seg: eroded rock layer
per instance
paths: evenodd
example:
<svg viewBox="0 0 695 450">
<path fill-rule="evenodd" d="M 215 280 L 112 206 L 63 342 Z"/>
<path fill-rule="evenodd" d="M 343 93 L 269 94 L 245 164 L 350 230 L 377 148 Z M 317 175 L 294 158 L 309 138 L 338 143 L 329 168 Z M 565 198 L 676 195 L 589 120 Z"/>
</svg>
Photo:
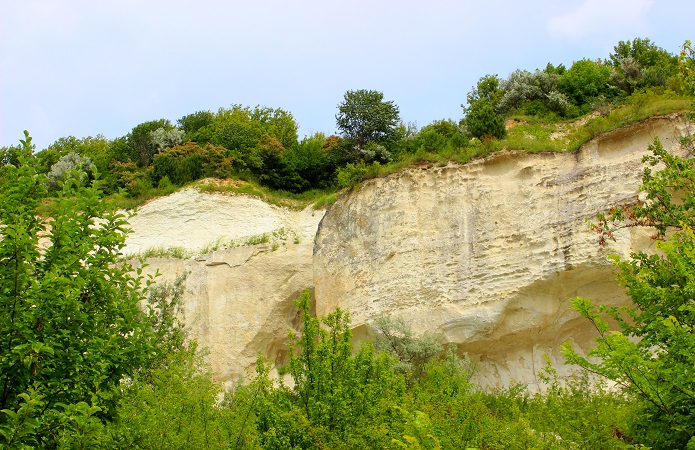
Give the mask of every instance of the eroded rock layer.
<svg viewBox="0 0 695 450">
<path fill-rule="evenodd" d="M 183 298 L 183 320 L 190 333 L 207 352 L 206 361 L 218 380 L 235 382 L 240 376 L 246 377 L 248 369 L 253 366 L 259 353 L 269 360 L 280 364 L 285 363 L 287 331 L 298 326 L 297 312 L 293 302 L 303 291 L 312 287 L 312 276 L 311 243 L 282 246 L 274 250 L 267 244 L 228 249 L 189 259 L 161 258 L 150 258 L 144 272 L 151 274 L 158 270 L 162 274 L 156 282 L 171 282 L 178 276 L 185 274 L 185 290 Z"/>
<path fill-rule="evenodd" d="M 156 282 L 172 282 L 177 276 L 186 275 L 183 303 L 185 323 L 191 334 L 207 352 L 207 362 L 219 381 L 235 381 L 253 366 L 259 353 L 272 362 L 284 363 L 287 331 L 296 325 L 296 313 L 293 302 L 305 289 L 313 289 L 312 249 L 317 226 L 324 213 L 310 208 L 297 211 L 270 205 L 254 197 L 219 193 L 206 193 L 190 188 L 155 200 L 141 207 L 129 221 L 133 232 L 128 236 L 126 253 L 141 253 L 151 249 L 167 250 L 176 247 L 185 250 L 186 258 L 148 257 L 145 274 L 161 273 Z M 248 244 L 259 240 L 268 241 L 261 244 Z M 204 249 L 217 248 L 214 252 Z"/>
<path fill-rule="evenodd" d="M 642 158 L 654 136 L 659 136 L 667 149 L 680 153 L 678 137 L 689 130 L 679 115 L 652 119 L 596 138 L 574 154 L 506 152 L 465 165 L 408 169 L 381 179 L 369 180 L 333 204 L 318 226 L 324 211 L 293 211 L 272 206 L 252 197 L 202 193 L 190 188 L 144 205 L 131 220 L 132 233 L 126 251 L 134 254 L 152 248 L 182 247 L 194 256 L 187 259 L 149 258 L 147 271 L 160 270 L 162 282 L 187 272 L 184 302 L 186 323 L 192 334 L 209 352 L 207 360 L 220 381 L 233 381 L 255 363 L 257 353 L 281 365 L 285 360 L 287 330 L 298 325 L 293 301 L 304 289 L 315 289 L 317 314 L 326 314 L 338 306 L 350 310 L 357 341 L 368 337 L 372 320 L 381 313 L 402 316 L 417 332 L 432 331 L 441 333 L 443 343 L 451 343 L 477 363 L 477 382 L 503 387 L 518 382 L 535 384 L 547 358 L 562 370 L 560 344 L 568 339 L 584 350 L 590 347 L 594 334 L 589 324 L 568 309 L 568 299 L 577 295 L 616 305 L 629 301 L 615 280 L 615 271 L 606 258 L 610 252 L 627 256 L 631 250 L 652 246 L 648 233 L 632 229 L 619 233 L 609 248 L 601 248 L 586 222 L 613 205 L 634 202 L 641 181 Z M 269 233 L 272 241 L 259 245 L 246 245 L 245 240 Z"/>
<path fill-rule="evenodd" d="M 446 343 L 455 344 L 461 352 L 467 352 L 478 364 L 477 380 L 487 385 L 506 385 L 516 382 L 534 383 L 547 355 L 554 364 L 560 362 L 559 345 L 569 339 L 586 350 L 594 337 L 590 325 L 568 309 L 570 297 L 583 296 L 615 305 L 628 301 L 614 279 L 615 271 L 606 258 L 608 253 L 629 254 L 630 250 L 651 245 L 647 235 L 634 229 L 621 233 L 609 249 L 601 249 L 586 222 L 613 205 L 635 202 L 643 168 L 641 160 L 653 138 L 658 135 L 666 148 L 680 152 L 679 136 L 685 131 L 686 123 L 676 116 L 654 119 L 598 137 L 573 154 L 549 153 L 503 153 L 465 165 L 405 170 L 382 179 L 370 180 L 337 200 L 320 224 L 314 249 L 314 274 L 317 314 L 326 314 L 338 306 L 350 310 L 358 339 L 369 334 L 369 323 L 381 313 L 401 316 L 417 331 L 439 331 Z"/>
</svg>

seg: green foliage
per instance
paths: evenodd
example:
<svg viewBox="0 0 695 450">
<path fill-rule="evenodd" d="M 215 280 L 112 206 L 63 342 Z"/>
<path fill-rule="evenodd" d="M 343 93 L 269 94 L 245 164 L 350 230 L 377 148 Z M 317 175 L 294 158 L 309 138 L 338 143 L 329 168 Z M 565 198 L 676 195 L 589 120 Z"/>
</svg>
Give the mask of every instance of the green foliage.
<svg viewBox="0 0 695 450">
<path fill-rule="evenodd" d="M 569 107 L 569 102 L 566 96 L 558 90 L 558 82 L 561 77 L 557 74 L 537 70 L 533 73 L 526 71 L 516 70 L 502 84 L 504 95 L 497 106 L 497 111 L 505 113 L 521 107 L 527 103 L 527 109 L 531 108 L 534 102 L 539 106 L 533 111 L 533 115 L 543 115 L 552 112 L 564 115 Z"/>
<path fill-rule="evenodd" d="M 138 448 L 142 449 L 181 448 L 228 449 L 231 442 L 238 437 L 239 419 L 232 415 L 235 411 L 218 406 L 216 397 L 219 389 L 212 381 L 209 373 L 201 371 L 202 363 L 195 353 L 195 347 L 168 354 L 167 364 L 154 367 L 149 373 L 148 379 L 137 379 L 125 388 L 118 405 L 118 416 L 107 427 L 108 448 Z M 252 438 L 245 442 L 245 448 L 254 448 Z"/>
<path fill-rule="evenodd" d="M 164 118 L 159 120 L 144 122 L 133 128 L 131 132 L 127 135 L 126 140 L 128 147 L 128 158 L 137 163 L 139 167 L 146 167 L 150 165 L 154 157 L 160 149 L 154 141 L 151 134 L 159 129 L 169 130 L 173 128 L 170 122 Z"/>
<path fill-rule="evenodd" d="M 139 278 L 130 266 L 120 261 L 120 251 L 123 246 L 126 223 L 123 216 L 106 209 L 97 187 L 85 187 L 73 179 L 68 179 L 49 209 L 50 221 L 39 216 L 37 209 L 45 195 L 45 176 L 36 173 L 32 165 L 24 163 L 17 167 L 7 165 L 0 190 L 0 222 L 3 238 L 0 242 L 0 344 L 0 387 L 0 408 L 4 413 L 0 420 L 4 438 L 25 433 L 27 424 L 37 424 L 22 442 L 27 444 L 52 445 L 66 420 L 75 420 L 75 427 L 89 426 L 91 414 L 100 413 L 93 407 L 109 403 L 110 394 L 123 378 L 134 374 L 146 361 L 152 350 L 147 317 L 138 306 L 143 297 Z M 28 412 L 40 409 L 41 414 L 33 417 Z M 26 139 L 25 147 L 30 147 L 30 139 Z"/>
<path fill-rule="evenodd" d="M 184 116 L 177 120 L 180 129 L 185 133 L 186 139 L 190 141 L 199 142 L 196 133 L 199 130 L 209 125 L 214 121 L 215 115 L 210 111 L 198 111 L 198 112 Z"/>
<path fill-rule="evenodd" d="M 492 105 L 489 102 L 481 101 L 468 107 L 465 121 L 470 135 L 481 140 L 491 138 L 502 139 L 506 133 L 503 117 L 497 113 Z"/>
<path fill-rule="evenodd" d="M 158 153 L 183 143 L 184 131 L 172 128 L 168 129 L 162 127 L 155 130 L 150 133 L 150 138 Z"/>
<path fill-rule="evenodd" d="M 614 53 L 608 55 L 615 70 L 613 80 L 615 84 L 629 95 L 637 89 L 658 86 L 666 86 L 668 79 L 678 73 L 677 57 L 657 46 L 648 39 L 636 38 L 631 41 L 621 41 L 614 48 Z"/>
<path fill-rule="evenodd" d="M 321 133 L 306 137 L 282 152 L 277 170 L 266 177 L 271 186 L 293 192 L 301 192 L 314 187 L 327 187 L 332 180 L 333 167 L 327 150 L 324 146 L 327 138 Z"/>
<path fill-rule="evenodd" d="M 202 145 L 210 143 L 227 149 L 227 156 L 233 163 L 235 170 L 248 169 L 261 176 L 264 181 L 272 183 L 282 176 L 277 173 L 282 170 L 279 162 L 283 150 L 297 144 L 297 133 L 298 125 L 290 113 L 282 109 L 257 106 L 253 108 L 235 104 L 228 108 L 220 108 L 216 114 L 208 111 L 201 111 L 179 119 L 179 123 L 186 134 L 186 140 Z"/>
<path fill-rule="evenodd" d="M 3 166 L 9 165 L 18 166 L 28 161 L 32 160 L 35 147 L 32 143 L 32 139 L 28 131 L 24 130 L 24 139 L 20 139 L 20 146 L 12 146 L 0 148 L 0 163 Z"/>
<path fill-rule="evenodd" d="M 223 178 L 232 174 L 236 165 L 236 159 L 228 150 L 222 147 L 209 144 L 202 146 L 193 142 L 189 142 L 164 151 L 155 156 L 152 166 L 151 179 L 158 184 L 165 176 L 174 184 L 181 185 L 206 177 L 216 177 Z"/>
<path fill-rule="evenodd" d="M 339 112 L 336 116 L 336 124 L 342 135 L 349 143 L 353 154 L 349 161 L 354 162 L 364 159 L 359 153 L 371 142 L 384 145 L 394 138 L 400 120 L 399 115 L 399 108 L 391 101 L 385 101 L 383 93 L 372 90 L 358 90 L 356 91 L 347 91 L 344 95 L 344 100 L 338 106 Z"/>
<path fill-rule="evenodd" d="M 469 135 L 479 139 L 495 138 L 500 139 L 506 134 L 503 117 L 495 110 L 504 96 L 504 92 L 501 87 L 502 81 L 497 75 L 487 75 L 480 79 L 476 86 L 467 95 L 468 107 L 461 105 L 466 116 L 464 120 Z"/>
<path fill-rule="evenodd" d="M 467 95 L 467 102 L 470 108 L 471 107 L 480 102 L 489 104 L 495 109 L 505 94 L 502 88 L 502 81 L 498 75 L 488 75 L 490 74 L 483 76 Z M 466 106 L 460 105 L 464 108 L 464 112 L 466 112 Z"/>
<path fill-rule="evenodd" d="M 693 49 L 691 41 L 687 40 L 682 47 L 678 60 L 679 72 L 681 78 L 686 87 L 686 91 L 691 95 L 695 95 L 695 52 Z"/>
<path fill-rule="evenodd" d="M 683 159 L 669 155 L 656 138 L 650 149 L 654 152 L 644 158 L 650 167 L 645 170 L 642 187 L 647 193 L 647 202 L 628 208 L 615 209 L 595 226 L 603 241 L 612 237 L 615 229 L 622 226 L 651 226 L 656 228 L 663 241 L 657 243 L 658 254 L 639 252 L 632 255 L 630 260 L 622 261 L 617 257 L 611 258 L 620 271 L 619 280 L 632 300 L 633 306 L 621 308 L 601 306 L 595 307 L 589 299 L 575 298 L 572 307 L 592 322 L 598 332 L 597 345 L 588 355 L 598 360 L 590 360 L 579 355 L 566 343 L 564 349 L 568 360 L 614 381 L 640 401 L 640 409 L 635 415 L 632 425 L 633 437 L 646 444 L 661 448 L 682 448 L 694 444 L 695 420 L 691 412 L 695 409 L 695 378 L 691 375 L 695 363 L 695 307 L 692 300 L 695 287 L 695 236 L 692 231 L 695 170 L 694 158 Z M 664 169 L 656 173 L 650 168 L 658 165 Z M 617 330 L 605 319 L 607 315 L 617 326 Z M 677 231 L 667 236 L 667 230 Z"/>
<path fill-rule="evenodd" d="M 352 188 L 364 180 L 378 177 L 383 175 L 382 170 L 382 166 L 377 162 L 375 162 L 370 165 L 366 165 L 362 162 L 354 165 L 349 163 L 344 167 L 338 169 L 336 175 L 336 182 L 339 188 Z"/>
<path fill-rule="evenodd" d="M 290 333 L 290 358 L 288 370 L 294 381 L 293 396 L 299 411 L 312 428 L 310 432 L 319 449 L 322 443 L 330 448 L 370 448 L 381 447 L 390 440 L 380 427 L 388 427 L 388 418 L 382 415 L 383 403 L 396 398 L 403 389 L 402 381 L 393 371 L 390 358 L 385 354 L 377 355 L 371 345 L 362 346 L 353 356 L 348 314 L 338 309 L 320 320 L 309 315 L 310 301 L 309 293 L 305 292 L 296 302 L 302 317 L 302 328 L 300 337 Z"/>
<path fill-rule="evenodd" d="M 397 362 L 395 367 L 398 372 L 411 374 L 416 377 L 420 375 L 425 365 L 434 357 L 442 351 L 442 347 L 437 342 L 442 337 L 434 333 L 426 333 L 417 337 L 401 317 L 394 318 L 388 315 L 381 315 L 374 320 L 373 327 L 375 335 L 374 344 L 377 351 L 386 352 L 395 358 Z"/>
<path fill-rule="evenodd" d="M 59 188 L 64 181 L 69 178 L 74 178 L 78 179 L 85 178 L 81 181 L 83 184 L 94 177 L 95 166 L 89 157 L 84 157 L 78 154 L 71 152 L 61 157 L 56 163 L 52 165 L 50 170 L 47 176 L 48 180 L 48 186 L 53 189 Z"/>
<path fill-rule="evenodd" d="M 465 129 L 460 125 L 451 120 L 438 120 L 424 127 L 416 133 L 409 137 L 405 146 L 408 153 L 423 152 L 440 153 L 448 151 L 454 151 L 462 148 L 468 146 L 468 139 Z"/>
<path fill-rule="evenodd" d="M 102 182 L 102 189 L 106 192 L 115 192 L 118 187 L 118 179 L 111 170 L 113 161 L 120 158 L 127 160 L 130 150 L 123 138 L 110 141 L 101 135 L 94 137 L 88 137 L 79 139 L 72 136 L 60 138 L 46 148 L 36 154 L 37 172 L 42 173 L 48 173 L 55 164 L 61 159 L 72 153 L 84 162 L 88 159 L 93 164 L 94 168 L 100 175 Z M 119 154 L 120 150 L 125 151 L 125 155 Z"/>
<path fill-rule="evenodd" d="M 609 84 L 611 73 L 609 66 L 603 62 L 585 59 L 574 62 L 572 65 L 559 80 L 558 85 L 560 91 L 566 95 L 576 106 L 580 107 L 580 111 L 587 112 L 589 104 L 602 95 L 610 97 L 612 94 Z"/>
</svg>

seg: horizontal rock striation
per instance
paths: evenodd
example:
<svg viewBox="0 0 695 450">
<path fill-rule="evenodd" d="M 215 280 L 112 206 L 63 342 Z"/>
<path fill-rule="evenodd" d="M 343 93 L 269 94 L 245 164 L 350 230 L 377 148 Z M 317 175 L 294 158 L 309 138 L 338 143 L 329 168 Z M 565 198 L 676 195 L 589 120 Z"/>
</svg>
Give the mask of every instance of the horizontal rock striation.
<svg viewBox="0 0 695 450">
<path fill-rule="evenodd" d="M 651 119 L 592 139 L 575 153 L 502 153 L 461 166 L 413 168 L 365 183 L 338 199 L 321 221 L 314 249 L 314 277 L 317 314 L 325 314 L 338 307 L 350 310 L 357 339 L 366 337 L 373 319 L 381 313 L 401 316 L 417 331 L 440 331 L 443 342 L 456 345 L 461 353 L 467 352 L 478 365 L 477 380 L 486 385 L 505 386 L 518 382 L 534 384 L 547 356 L 555 363 L 560 362 L 559 345 L 568 338 L 586 350 L 594 337 L 590 325 L 568 309 L 569 298 L 579 295 L 615 305 L 629 301 L 614 279 L 615 271 L 606 258 L 609 252 L 627 256 L 631 250 L 651 245 L 647 232 L 634 229 L 623 231 L 609 249 L 601 249 L 586 222 L 613 205 L 635 202 L 642 175 L 642 158 L 654 136 L 659 136 L 666 149 L 681 151 L 678 139 L 688 124 L 676 115 Z"/>
<path fill-rule="evenodd" d="M 147 258 L 144 274 L 162 273 L 156 282 L 169 282 L 186 273 L 185 291 L 183 299 L 184 321 L 191 334 L 207 352 L 206 361 L 219 381 L 234 381 L 253 366 L 259 353 L 271 361 L 283 362 L 286 355 L 287 330 L 296 326 L 296 313 L 293 302 L 305 289 L 313 289 L 312 249 L 317 226 L 324 213 L 310 208 L 300 211 L 270 205 L 254 197 L 219 193 L 206 193 L 193 189 L 185 189 L 168 196 L 153 200 L 139 209 L 129 222 L 133 232 L 128 236 L 125 254 L 140 253 L 153 248 L 164 250 L 179 247 L 196 256 L 184 259 L 164 257 Z M 264 234 L 270 235 L 269 242 L 257 245 L 244 244 L 245 240 Z M 237 247 L 227 248 L 219 245 L 219 250 L 200 254 L 203 247 L 230 243 Z"/>
</svg>

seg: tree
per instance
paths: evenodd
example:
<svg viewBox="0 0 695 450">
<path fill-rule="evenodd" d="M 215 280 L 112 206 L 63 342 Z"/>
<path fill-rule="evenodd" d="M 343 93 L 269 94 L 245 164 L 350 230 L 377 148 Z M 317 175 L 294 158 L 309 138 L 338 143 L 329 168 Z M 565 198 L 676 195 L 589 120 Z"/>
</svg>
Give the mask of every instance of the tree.
<svg viewBox="0 0 695 450">
<path fill-rule="evenodd" d="M 614 48 L 614 52 L 609 55 L 610 60 L 615 70 L 614 78 L 620 88 L 626 91 L 629 96 L 635 89 L 650 86 L 665 86 L 668 78 L 676 75 L 678 68 L 678 57 L 657 46 L 648 39 L 636 38 L 631 41 L 620 41 Z"/>
<path fill-rule="evenodd" d="M 95 417 L 104 416 L 115 388 L 123 378 L 133 376 L 154 352 L 148 317 L 138 305 L 145 297 L 133 268 L 120 259 L 127 224 L 122 214 L 108 210 L 101 200 L 98 186 L 84 186 L 76 180 L 68 178 L 48 210 L 48 218 L 38 213 L 45 194 L 46 176 L 37 173 L 32 164 L 6 166 L 0 190 L 0 330 L 0 442 L 10 448 L 26 446 L 49 447 L 55 445 L 60 433 L 76 423 L 96 427 L 99 421 Z M 27 153 L 32 143 L 28 136 L 23 145 Z"/>
<path fill-rule="evenodd" d="M 383 93 L 373 90 L 358 90 L 356 91 L 347 91 L 344 95 L 344 101 L 338 106 L 339 112 L 336 116 L 336 123 L 343 136 L 358 152 L 363 150 L 370 143 L 385 143 L 395 136 L 397 127 L 400 121 L 398 108 L 393 101 L 384 101 Z"/>
<path fill-rule="evenodd" d="M 678 57 L 657 46 L 648 39 L 637 38 L 631 41 L 620 41 L 614 48 L 614 52 L 609 55 L 613 70 L 610 82 L 628 95 L 632 94 L 635 90 L 652 86 L 666 86 L 669 79 L 676 76 L 678 71 Z"/>
<path fill-rule="evenodd" d="M 195 113 L 187 115 L 177 120 L 179 127 L 185 134 L 187 139 L 198 142 L 197 131 L 211 124 L 216 116 L 210 111 L 198 111 Z"/>
<path fill-rule="evenodd" d="M 468 107 L 461 105 L 466 116 L 464 120 L 467 126 L 469 134 L 480 139 L 487 137 L 492 137 L 500 139 L 506 134 L 503 117 L 495 110 L 504 96 L 504 92 L 501 88 L 501 84 L 502 80 L 496 75 L 486 75 L 479 80 L 477 84 L 467 95 L 467 99 Z"/>
<path fill-rule="evenodd" d="M 502 116 L 497 113 L 489 102 L 485 101 L 480 101 L 467 109 L 467 114 L 465 119 L 468 130 L 471 136 L 481 139 L 492 137 L 499 139 L 503 138 L 506 134 L 506 130 Z"/>
<path fill-rule="evenodd" d="M 505 93 L 501 86 L 503 82 L 497 74 L 491 75 L 488 74 L 480 78 L 476 85 L 471 90 L 467 95 L 467 102 L 470 107 L 482 101 L 483 102 L 488 103 L 495 109 L 503 97 Z M 466 112 L 466 106 L 461 105 Z"/>
<path fill-rule="evenodd" d="M 588 353 L 589 359 L 579 355 L 568 343 L 564 344 L 565 355 L 568 361 L 614 381 L 641 402 L 640 412 L 634 419 L 630 432 L 639 442 L 658 448 L 695 448 L 695 342 L 695 220 L 695 158 L 680 158 L 667 153 L 657 138 L 650 147 L 652 154 L 644 157 L 649 166 L 644 172 L 642 188 L 647 194 L 647 201 L 631 207 L 615 208 L 606 216 L 600 216 L 596 229 L 605 243 L 618 227 L 649 226 L 657 229 L 657 253 L 636 252 L 626 261 L 611 257 L 620 272 L 619 281 L 624 285 L 633 305 L 621 308 L 593 305 L 589 299 L 577 298 L 572 300 L 573 308 L 592 322 L 598 332 L 597 346 Z M 612 319 L 618 328 L 609 325 L 607 318 Z M 664 168 L 654 173 L 655 166 Z"/>
<path fill-rule="evenodd" d="M 678 60 L 680 76 L 686 88 L 686 92 L 690 95 L 695 95 L 695 52 L 690 41 L 686 40 L 682 47 Z"/>
<path fill-rule="evenodd" d="M 174 128 L 166 118 L 154 121 L 150 121 L 142 123 L 133 128 L 131 132 L 127 135 L 127 142 L 130 149 L 130 158 L 141 167 L 146 167 L 150 165 L 154 157 L 160 150 L 152 137 L 152 133 L 161 128 L 168 130 Z"/>
<path fill-rule="evenodd" d="M 582 106 L 587 105 L 601 95 L 610 95 L 610 87 L 609 83 L 611 71 L 608 65 L 601 61 L 595 61 L 584 59 L 574 62 L 572 65 L 561 77 L 558 83 L 559 90 L 563 93 L 578 106 Z"/>
</svg>

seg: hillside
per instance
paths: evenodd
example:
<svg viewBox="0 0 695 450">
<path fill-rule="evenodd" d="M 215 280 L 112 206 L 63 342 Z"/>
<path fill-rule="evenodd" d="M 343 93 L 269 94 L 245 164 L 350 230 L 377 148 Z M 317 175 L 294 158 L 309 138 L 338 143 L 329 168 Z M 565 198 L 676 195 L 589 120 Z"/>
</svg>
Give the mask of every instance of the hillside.
<svg viewBox="0 0 695 450">
<path fill-rule="evenodd" d="M 559 345 L 568 338 L 584 349 L 593 342 L 590 324 L 568 309 L 570 296 L 582 295 L 619 305 L 627 300 L 606 257 L 609 252 L 627 255 L 633 250 L 651 245 L 647 235 L 634 230 L 624 232 L 609 249 L 601 249 L 586 222 L 615 204 L 630 203 L 636 198 L 642 171 L 642 157 L 653 137 L 659 135 L 666 148 L 680 152 L 679 135 L 694 132 L 691 124 L 678 115 L 655 117 L 594 138 L 574 153 L 544 153 L 504 152 L 464 165 L 412 168 L 366 182 L 342 196 L 325 213 L 308 209 L 298 212 L 266 204 L 246 196 L 186 190 L 149 202 L 132 218 L 128 249 L 137 252 L 149 247 L 185 246 L 194 251 L 224 239 L 235 240 L 240 247 L 224 249 L 187 259 L 149 258 L 150 270 L 160 269 L 166 280 L 187 271 L 185 321 L 201 344 L 210 350 L 209 361 L 221 380 L 232 381 L 252 366 L 258 352 L 279 365 L 285 363 L 285 332 L 297 324 L 292 302 L 304 288 L 315 292 L 316 312 L 324 315 L 337 306 L 351 311 L 357 341 L 370 335 L 370 325 L 380 313 L 403 317 L 417 332 L 434 331 L 477 361 L 477 380 L 488 385 L 507 386 L 519 382 L 534 384 L 546 354 L 562 369 Z M 266 233 L 269 242 L 243 246 L 243 240 Z"/>
</svg>

